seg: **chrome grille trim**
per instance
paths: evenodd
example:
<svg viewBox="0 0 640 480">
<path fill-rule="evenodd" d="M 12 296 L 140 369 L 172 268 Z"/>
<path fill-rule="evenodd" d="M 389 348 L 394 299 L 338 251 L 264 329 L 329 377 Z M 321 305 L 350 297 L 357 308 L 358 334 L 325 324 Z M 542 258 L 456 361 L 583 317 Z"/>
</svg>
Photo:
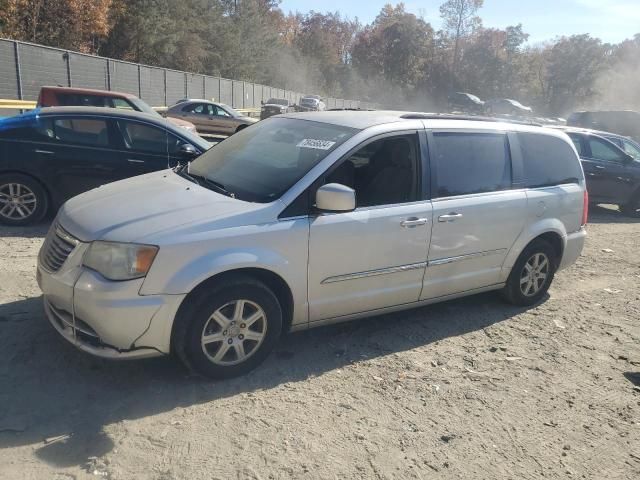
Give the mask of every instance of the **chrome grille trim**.
<svg viewBox="0 0 640 480">
<path fill-rule="evenodd" d="M 59 270 L 72 252 L 78 246 L 80 242 L 66 231 L 58 224 L 54 222 L 46 238 L 40 253 L 40 262 L 42 267 L 49 273 L 54 273 Z"/>
</svg>

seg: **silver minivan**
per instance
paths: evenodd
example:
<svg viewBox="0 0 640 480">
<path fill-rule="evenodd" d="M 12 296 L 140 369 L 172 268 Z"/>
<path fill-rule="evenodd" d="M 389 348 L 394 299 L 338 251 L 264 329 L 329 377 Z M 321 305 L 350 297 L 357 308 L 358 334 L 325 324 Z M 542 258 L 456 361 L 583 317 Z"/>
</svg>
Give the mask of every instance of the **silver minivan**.
<svg viewBox="0 0 640 480">
<path fill-rule="evenodd" d="M 73 198 L 62 207 L 41 249 L 37 271 L 47 317 L 60 334 L 82 350 L 106 358 L 139 358 L 174 353 L 190 368 L 209 377 L 230 377 L 244 373 L 261 364 L 283 333 L 420 306 L 486 291 L 501 290 L 508 301 L 523 306 L 535 304 L 544 297 L 556 272 L 577 260 L 584 245 L 588 201 L 582 169 L 573 142 L 562 132 L 534 126 L 396 112 L 318 112 L 278 116 L 254 125 L 229 138 L 188 164 L 106 185 Z"/>
</svg>

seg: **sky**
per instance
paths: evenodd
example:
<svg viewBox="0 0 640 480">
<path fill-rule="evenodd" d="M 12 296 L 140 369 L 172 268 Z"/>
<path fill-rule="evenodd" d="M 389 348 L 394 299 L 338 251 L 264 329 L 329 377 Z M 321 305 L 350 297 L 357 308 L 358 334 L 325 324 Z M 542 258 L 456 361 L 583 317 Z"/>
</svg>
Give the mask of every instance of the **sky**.
<svg viewBox="0 0 640 480">
<path fill-rule="evenodd" d="M 526 33 L 530 34 L 529 43 L 534 44 L 553 39 L 558 36 L 588 33 L 607 42 L 616 43 L 640 33 L 640 0 L 484 0 L 484 6 L 479 12 L 485 27 L 503 28 L 507 26 L 522 23 Z M 371 23 L 386 3 L 396 4 L 398 1 L 354 0 L 327 0 L 317 1 L 293 0 L 282 0 L 280 7 L 286 13 L 293 11 L 307 12 L 311 10 L 322 12 L 333 12 L 338 11 L 352 19 L 356 17 L 363 23 Z M 437 29 L 440 27 L 439 7 L 445 0 L 408 0 L 404 2 L 408 11 L 422 17 Z"/>
</svg>

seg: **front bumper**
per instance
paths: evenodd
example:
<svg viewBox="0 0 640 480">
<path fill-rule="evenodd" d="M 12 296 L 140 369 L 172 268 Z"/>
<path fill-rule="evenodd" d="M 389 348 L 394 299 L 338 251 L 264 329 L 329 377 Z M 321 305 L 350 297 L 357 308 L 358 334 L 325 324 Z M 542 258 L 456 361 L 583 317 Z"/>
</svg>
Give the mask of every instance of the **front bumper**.
<svg viewBox="0 0 640 480">
<path fill-rule="evenodd" d="M 81 350 L 99 357 L 113 359 L 132 359 L 152 357 L 169 353 L 172 323 L 184 295 L 138 295 L 144 279 L 116 282 L 107 280 L 97 273 L 81 266 L 81 253 L 73 252 L 57 273 L 50 273 L 39 264 L 37 273 L 38 283 L 44 295 L 44 310 L 49 321 L 62 336 Z M 81 250 L 86 247 L 81 244 L 76 250 Z"/>
</svg>

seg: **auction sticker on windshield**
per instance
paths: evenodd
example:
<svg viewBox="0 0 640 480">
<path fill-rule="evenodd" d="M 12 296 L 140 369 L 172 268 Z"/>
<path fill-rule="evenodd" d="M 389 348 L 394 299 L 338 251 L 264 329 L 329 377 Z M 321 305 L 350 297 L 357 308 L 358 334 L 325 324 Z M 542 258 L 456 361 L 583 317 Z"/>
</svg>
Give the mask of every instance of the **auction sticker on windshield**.
<svg viewBox="0 0 640 480">
<path fill-rule="evenodd" d="M 326 140 L 310 139 L 305 139 L 296 145 L 299 148 L 307 148 L 323 150 L 327 150 L 331 149 L 336 142 Z"/>
</svg>

